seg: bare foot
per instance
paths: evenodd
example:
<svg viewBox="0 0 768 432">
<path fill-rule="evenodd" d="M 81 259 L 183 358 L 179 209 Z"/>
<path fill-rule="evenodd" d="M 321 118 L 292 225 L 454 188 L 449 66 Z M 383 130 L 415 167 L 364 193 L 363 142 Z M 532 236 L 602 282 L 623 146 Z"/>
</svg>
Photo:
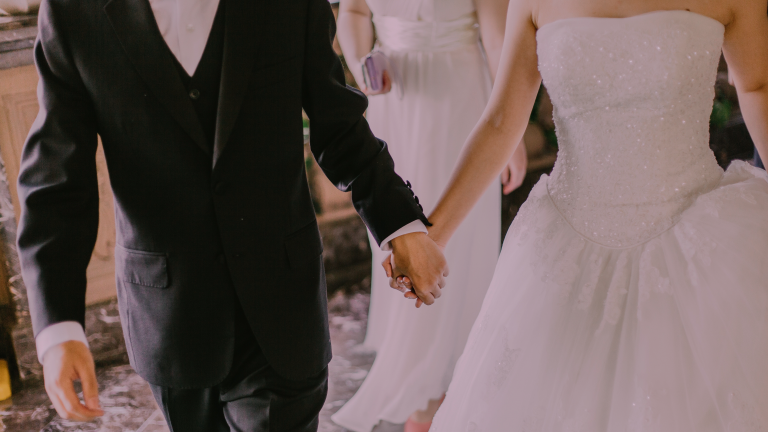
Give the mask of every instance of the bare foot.
<svg viewBox="0 0 768 432">
<path fill-rule="evenodd" d="M 426 410 L 418 410 L 413 413 L 408 419 L 412 421 L 418 423 L 430 423 L 433 419 L 440 406 L 445 398 L 445 394 L 438 400 L 429 400 L 428 406 Z"/>
</svg>

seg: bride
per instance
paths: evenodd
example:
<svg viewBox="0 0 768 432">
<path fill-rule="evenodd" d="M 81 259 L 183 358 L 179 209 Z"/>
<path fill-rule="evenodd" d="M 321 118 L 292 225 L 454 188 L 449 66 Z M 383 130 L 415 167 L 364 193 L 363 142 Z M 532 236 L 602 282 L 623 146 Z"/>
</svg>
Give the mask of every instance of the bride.
<svg viewBox="0 0 768 432">
<path fill-rule="evenodd" d="M 768 177 L 764 171 L 736 161 L 723 173 L 708 147 L 708 124 L 721 48 L 736 84 L 744 118 L 763 159 L 768 158 L 768 1 L 757 0 L 511 0 L 498 79 L 486 111 L 469 138 L 449 186 L 429 219 L 434 223 L 429 235 L 444 246 L 484 188 L 497 177 L 521 136 L 542 78 L 553 100 L 561 152 L 552 175 L 541 178 L 507 235 L 493 280 L 432 430 L 441 432 L 558 431 L 612 432 L 639 431 L 681 432 L 768 431 Z"/>
</svg>

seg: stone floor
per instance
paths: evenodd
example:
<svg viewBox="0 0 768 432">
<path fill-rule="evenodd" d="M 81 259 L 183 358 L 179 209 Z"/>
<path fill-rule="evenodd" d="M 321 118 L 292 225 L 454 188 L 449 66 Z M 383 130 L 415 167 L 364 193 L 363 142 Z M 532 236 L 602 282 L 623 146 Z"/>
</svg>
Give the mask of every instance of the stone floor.
<svg viewBox="0 0 768 432">
<path fill-rule="evenodd" d="M 25 389 L 8 400 L 0 403 L 0 431 L 11 432 L 95 431 L 104 432 L 130 431 L 135 432 L 162 432 L 168 429 L 145 381 L 135 374 L 129 365 L 113 356 L 110 362 L 97 362 L 98 375 L 100 383 L 100 398 L 105 414 L 102 418 L 90 423 L 69 422 L 58 417 L 47 398 L 44 389 L 39 385 Z M 329 367 L 330 377 L 328 400 L 320 415 L 320 432 L 340 432 L 345 431 L 331 422 L 330 416 L 342 406 L 355 392 L 366 376 L 375 356 L 371 353 L 361 349 L 360 344 L 364 338 L 369 296 L 362 293 L 347 295 L 340 293 L 331 298 L 329 304 L 330 312 L 331 336 L 334 352 L 334 357 Z M 403 430 L 401 425 L 383 424 L 376 428 L 375 432 L 399 432 Z M 109 305 L 102 311 L 105 317 L 112 316 Z M 109 339 L 108 335 L 101 333 L 100 338 Z"/>
</svg>

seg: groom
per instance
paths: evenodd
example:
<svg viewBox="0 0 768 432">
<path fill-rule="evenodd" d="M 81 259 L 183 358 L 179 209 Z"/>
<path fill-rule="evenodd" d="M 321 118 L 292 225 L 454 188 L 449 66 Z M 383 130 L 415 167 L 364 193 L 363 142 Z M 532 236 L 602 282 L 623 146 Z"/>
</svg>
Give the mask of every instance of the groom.
<svg viewBox="0 0 768 432">
<path fill-rule="evenodd" d="M 115 200 L 117 239 L 115 258 L 120 312 L 131 366 L 148 381 L 172 431 L 315 431 L 327 389 L 327 365 L 331 357 L 321 241 L 304 171 L 302 107 L 311 120 L 311 150 L 327 177 L 342 190 L 351 191 L 354 205 L 381 246 L 392 246 L 396 267 L 413 278 L 419 292 L 438 297 L 446 262 L 436 245 L 425 235 L 427 221 L 410 188 L 397 176 L 385 144 L 372 135 L 363 116 L 367 103 L 363 95 L 345 86 L 341 64 L 331 47 L 335 24 L 326 0 L 44 0 L 39 15 L 39 36 L 34 53 L 39 75 L 40 112 L 24 148 L 18 186 L 21 204 L 18 245 L 47 392 L 61 417 L 85 421 L 100 415 L 93 361 L 83 331 L 86 270 L 98 230 L 98 197 L 95 158 L 98 134 L 102 140 Z M 77 398 L 72 382 L 82 381 L 84 404 Z"/>
</svg>

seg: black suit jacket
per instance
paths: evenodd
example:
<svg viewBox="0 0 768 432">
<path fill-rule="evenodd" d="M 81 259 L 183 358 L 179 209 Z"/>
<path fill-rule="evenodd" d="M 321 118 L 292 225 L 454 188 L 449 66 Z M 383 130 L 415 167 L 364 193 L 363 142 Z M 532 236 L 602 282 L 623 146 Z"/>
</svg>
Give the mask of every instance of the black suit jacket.
<svg viewBox="0 0 768 432">
<path fill-rule="evenodd" d="M 40 78 L 40 112 L 24 148 L 18 186 L 22 206 L 18 244 L 36 334 L 49 325 L 68 320 L 83 322 L 87 267 L 97 234 L 98 200 L 95 161 L 98 134 L 102 139 L 115 200 L 117 233 L 116 266 L 119 304 L 132 366 L 152 384 L 181 388 L 207 387 L 219 383 L 229 371 L 233 341 L 233 312 L 238 300 L 266 357 L 277 371 L 288 378 L 303 378 L 321 371 L 331 359 L 321 241 L 306 180 L 303 149 L 302 107 L 311 120 L 311 151 L 330 180 L 342 190 L 351 192 L 355 207 L 379 242 L 407 223 L 425 217 L 409 189 L 396 174 L 385 144 L 373 137 L 363 116 L 368 101 L 362 94 L 345 86 L 341 63 L 330 47 L 335 28 L 328 0 L 226 0 L 223 68 L 214 145 L 207 140 L 146 0 L 44 0 L 39 15 L 40 34 L 34 52 Z"/>
</svg>

